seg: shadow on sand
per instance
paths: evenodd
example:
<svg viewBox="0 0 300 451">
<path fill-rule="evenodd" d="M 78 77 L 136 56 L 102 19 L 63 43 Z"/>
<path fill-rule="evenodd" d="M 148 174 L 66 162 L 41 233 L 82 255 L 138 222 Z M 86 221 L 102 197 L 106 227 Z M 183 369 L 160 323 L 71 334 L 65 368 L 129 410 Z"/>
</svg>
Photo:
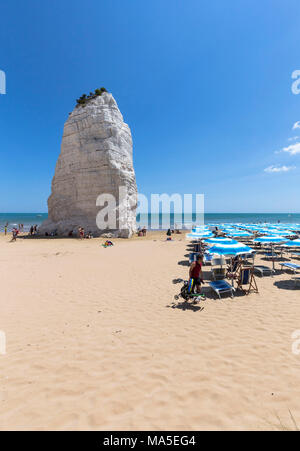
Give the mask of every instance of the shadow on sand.
<svg viewBox="0 0 300 451">
<path fill-rule="evenodd" d="M 300 288 L 299 284 L 296 284 L 293 280 L 289 279 L 290 280 L 283 280 L 274 282 L 274 285 L 278 287 L 276 288 L 287 290 L 295 290 Z"/>
<path fill-rule="evenodd" d="M 173 302 L 166 306 L 168 308 L 179 309 L 184 311 L 189 310 L 195 312 L 203 311 L 204 309 L 204 307 L 199 305 L 198 303 L 186 301 L 181 301 L 183 302 Z"/>
<path fill-rule="evenodd" d="M 17 237 L 17 240 L 58 240 L 65 239 L 75 240 L 79 240 L 81 239 L 77 236 L 70 236 L 72 237 L 66 236 L 54 236 L 36 235 L 21 235 Z"/>
<path fill-rule="evenodd" d="M 189 261 L 187 260 L 180 260 L 182 261 L 178 261 L 178 265 L 185 266 L 189 267 L 190 265 Z"/>
</svg>

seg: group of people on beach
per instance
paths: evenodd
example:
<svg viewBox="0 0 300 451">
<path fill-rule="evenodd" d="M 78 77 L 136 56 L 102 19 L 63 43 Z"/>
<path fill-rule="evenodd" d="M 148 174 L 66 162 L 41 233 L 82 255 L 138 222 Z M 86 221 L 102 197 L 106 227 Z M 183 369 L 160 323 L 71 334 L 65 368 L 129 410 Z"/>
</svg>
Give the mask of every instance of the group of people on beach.
<svg viewBox="0 0 300 451">
<path fill-rule="evenodd" d="M 169 228 L 166 233 L 167 236 L 167 240 L 169 240 L 171 239 L 171 235 L 175 233 L 178 234 L 182 233 L 177 229 L 171 229 Z M 145 226 L 141 227 L 143 228 L 139 227 L 139 229 L 138 227 L 137 234 L 139 237 L 146 236 L 147 230 Z"/>
<path fill-rule="evenodd" d="M 178 229 L 171 229 L 169 228 L 166 233 L 167 237 L 167 241 L 173 240 L 172 239 L 172 234 L 181 234 L 180 230 Z"/>
<path fill-rule="evenodd" d="M 12 231 L 13 230 L 17 230 L 19 234 L 20 233 L 24 231 L 24 224 L 18 224 L 18 227 L 13 227 Z M 7 235 L 8 229 L 8 222 L 7 222 L 4 227 L 4 234 Z"/>
<path fill-rule="evenodd" d="M 16 241 L 17 237 L 20 233 L 24 231 L 24 224 L 18 224 L 18 227 L 14 226 L 12 229 L 12 240 L 10 241 Z M 32 225 L 29 230 L 29 235 L 31 236 L 36 234 L 38 226 L 36 225 Z M 6 223 L 4 228 L 4 232 L 6 236 L 7 235 L 8 223 Z"/>
<path fill-rule="evenodd" d="M 79 227 L 78 230 L 78 234 L 80 239 L 85 239 L 83 238 L 89 239 L 93 238 L 92 232 L 90 231 L 86 234 L 85 235 L 85 231 L 83 227 Z M 73 236 L 73 230 L 69 232 L 69 237 L 72 236 Z"/>
<path fill-rule="evenodd" d="M 146 236 L 146 234 L 147 230 L 145 226 L 142 227 L 144 228 L 139 227 L 137 231 L 137 235 L 140 237 L 142 236 Z"/>
<path fill-rule="evenodd" d="M 36 234 L 37 232 L 37 227 L 39 226 L 35 225 L 33 226 L 32 224 L 29 231 L 29 235 L 31 236 Z"/>
</svg>

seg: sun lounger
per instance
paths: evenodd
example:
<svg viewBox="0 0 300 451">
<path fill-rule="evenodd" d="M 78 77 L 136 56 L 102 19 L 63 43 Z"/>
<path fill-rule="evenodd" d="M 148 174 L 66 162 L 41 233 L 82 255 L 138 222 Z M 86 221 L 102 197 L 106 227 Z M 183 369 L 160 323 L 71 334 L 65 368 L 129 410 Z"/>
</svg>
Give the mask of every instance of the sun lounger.
<svg viewBox="0 0 300 451">
<path fill-rule="evenodd" d="M 218 268 L 212 268 L 211 275 L 212 273 L 212 279 L 216 281 L 217 280 L 221 280 L 225 279 L 226 275 L 226 268 L 220 267 L 216 267 Z"/>
<path fill-rule="evenodd" d="M 221 300 L 221 296 L 219 296 L 223 293 L 230 292 L 231 296 L 232 297 L 233 297 L 233 293 L 235 290 L 235 288 L 230 285 L 227 281 L 223 280 L 219 280 L 219 281 L 210 282 L 210 285 L 211 287 L 219 297 Z"/>
<path fill-rule="evenodd" d="M 254 266 L 254 272 L 258 272 L 261 277 L 269 275 L 273 275 L 274 272 L 276 272 L 272 269 L 266 266 L 262 265 L 258 265 Z"/>
<path fill-rule="evenodd" d="M 292 263 L 287 262 L 285 263 L 280 263 L 280 264 L 282 268 L 283 271 L 283 267 L 287 267 L 285 268 L 292 270 L 295 274 L 297 270 L 300 270 L 300 265 Z"/>
<path fill-rule="evenodd" d="M 298 252 L 292 252 L 291 254 L 293 257 L 300 258 L 300 253 Z"/>
</svg>

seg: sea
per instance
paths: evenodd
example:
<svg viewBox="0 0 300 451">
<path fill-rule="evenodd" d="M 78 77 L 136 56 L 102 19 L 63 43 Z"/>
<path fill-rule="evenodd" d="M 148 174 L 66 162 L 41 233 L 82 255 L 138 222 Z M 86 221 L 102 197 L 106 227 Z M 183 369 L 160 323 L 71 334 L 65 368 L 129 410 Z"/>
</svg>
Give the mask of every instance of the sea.
<svg viewBox="0 0 300 451">
<path fill-rule="evenodd" d="M 204 224 L 242 223 L 247 224 L 269 223 L 300 224 L 300 213 L 208 213 L 204 215 Z M 0 232 L 3 232 L 5 224 L 8 224 L 8 231 L 11 231 L 13 227 L 18 227 L 20 223 L 24 225 L 24 231 L 29 231 L 31 225 L 35 225 L 39 226 L 49 215 L 45 213 L 0 213 Z M 168 221 L 169 215 L 161 214 L 141 214 L 137 215 L 137 225 L 155 230 L 168 228 Z M 181 227 L 182 223 L 184 228 L 189 229 L 200 221 L 195 220 L 196 214 L 186 214 L 183 221 L 182 214 L 170 213 L 170 228 Z"/>
</svg>

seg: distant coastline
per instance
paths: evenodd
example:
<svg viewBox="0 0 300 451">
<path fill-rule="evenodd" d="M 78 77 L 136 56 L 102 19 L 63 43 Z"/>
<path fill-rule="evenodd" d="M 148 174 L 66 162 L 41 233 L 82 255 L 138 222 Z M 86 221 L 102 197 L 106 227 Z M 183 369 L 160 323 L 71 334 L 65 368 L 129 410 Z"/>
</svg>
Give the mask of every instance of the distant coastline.
<svg viewBox="0 0 300 451">
<path fill-rule="evenodd" d="M 207 213 L 204 218 L 205 224 L 238 223 L 276 223 L 279 221 L 282 223 L 296 223 L 300 224 L 300 213 Z M 7 222 L 9 224 L 8 228 L 9 230 L 16 225 L 20 224 L 24 224 L 24 229 L 28 230 L 31 225 L 37 224 L 38 226 L 48 217 L 48 213 L 0 213 L 0 231 L 3 231 L 4 226 Z M 137 215 L 138 225 L 145 226 L 150 229 L 151 224 L 150 219 L 150 215 L 145 214 Z M 187 214 L 184 222 L 187 229 L 195 222 L 195 214 Z M 171 213 L 171 223 L 175 225 L 181 223 L 182 219 L 180 214 Z M 162 214 L 152 216 L 154 217 L 156 223 L 159 222 L 160 228 L 164 229 L 163 225 L 163 219 L 167 216 Z M 156 227 L 152 229 L 158 229 Z"/>
</svg>

